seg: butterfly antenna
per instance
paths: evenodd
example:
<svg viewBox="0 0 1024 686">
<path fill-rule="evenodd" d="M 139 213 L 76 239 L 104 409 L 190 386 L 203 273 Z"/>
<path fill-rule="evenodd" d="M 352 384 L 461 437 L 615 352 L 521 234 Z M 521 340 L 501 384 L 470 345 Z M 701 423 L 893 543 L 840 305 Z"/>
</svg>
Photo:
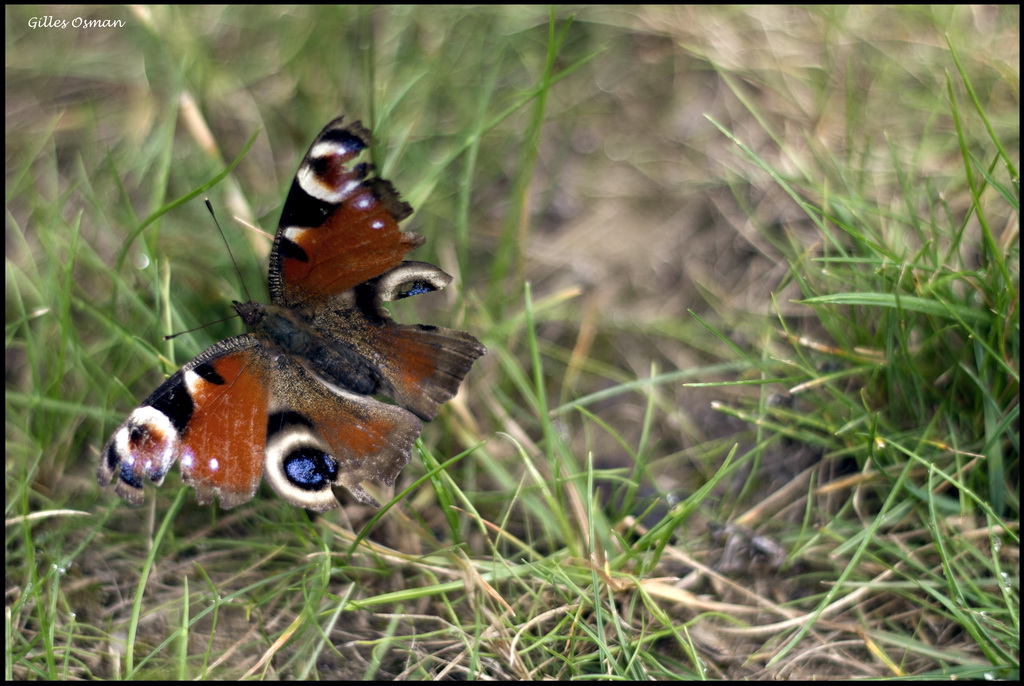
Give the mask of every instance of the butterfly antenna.
<svg viewBox="0 0 1024 686">
<path fill-rule="evenodd" d="M 244 292 L 246 301 L 251 301 L 252 299 L 247 289 L 244 279 L 238 266 L 225 234 L 221 226 L 218 221 L 211 203 L 208 198 L 204 198 L 205 204 L 217 227 L 238 276 Z"/>
<path fill-rule="evenodd" d="M 239 315 L 235 314 L 221 319 L 208 322 L 192 329 L 182 331 L 172 334 L 166 335 L 162 338 L 166 341 L 171 340 L 181 335 L 194 332 L 215 324 L 230 320 L 238 317 Z"/>
</svg>

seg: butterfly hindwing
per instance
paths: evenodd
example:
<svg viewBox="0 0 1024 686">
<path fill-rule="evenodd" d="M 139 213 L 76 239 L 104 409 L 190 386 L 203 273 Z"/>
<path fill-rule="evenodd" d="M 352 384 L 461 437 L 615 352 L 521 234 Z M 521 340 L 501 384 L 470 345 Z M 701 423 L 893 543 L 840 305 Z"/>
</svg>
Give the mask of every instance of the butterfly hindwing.
<svg viewBox="0 0 1024 686">
<path fill-rule="evenodd" d="M 377 385 L 366 392 L 383 395 L 427 421 L 434 418 L 440 405 L 455 395 L 464 377 L 484 349 L 474 337 L 464 332 L 438 326 L 397 324 L 382 303 L 445 288 L 452 278 L 433 265 L 419 262 L 404 262 L 379 278 L 356 287 L 351 306 L 338 309 L 322 309 L 315 314 L 315 327 L 331 335 L 335 332 L 344 332 L 342 343 L 352 347 L 361 359 L 374 360 L 373 377 Z"/>
<path fill-rule="evenodd" d="M 338 506 L 331 486 L 344 486 L 362 503 L 377 504 L 360 484 L 371 479 L 390 486 L 411 457 L 411 448 L 420 431 L 420 423 L 408 410 L 339 388 L 300 365 L 292 363 L 280 367 L 274 377 L 274 400 L 267 432 L 265 476 L 277 493 L 294 504 L 314 510 L 322 511 Z"/>
</svg>

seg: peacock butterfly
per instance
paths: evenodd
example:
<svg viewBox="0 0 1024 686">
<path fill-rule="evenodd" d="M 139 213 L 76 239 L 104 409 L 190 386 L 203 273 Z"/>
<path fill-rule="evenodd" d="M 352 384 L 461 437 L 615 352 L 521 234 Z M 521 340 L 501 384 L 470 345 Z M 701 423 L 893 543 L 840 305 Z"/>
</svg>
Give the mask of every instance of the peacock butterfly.
<svg viewBox="0 0 1024 686">
<path fill-rule="evenodd" d="M 144 500 L 143 483 L 148 480 L 160 485 L 175 460 L 202 505 L 218 499 L 224 509 L 250 501 L 264 476 L 278 494 L 295 505 L 320 512 L 339 506 L 331 486 L 345 486 L 360 502 L 378 505 L 360 484 L 370 479 L 392 485 L 409 458 L 423 421 L 434 419 L 440 405 L 455 395 L 474 361 L 487 350 L 469 333 L 435 326 L 398 324 L 382 303 L 445 288 L 453 278 L 433 265 L 401 259 L 424 239 L 397 226 L 413 212 L 389 182 L 375 175 L 370 164 L 353 162 L 369 144 L 369 133 L 358 121 L 347 125 L 338 117 L 321 130 L 302 161 L 285 202 L 269 261 L 270 305 L 234 302 L 233 307 L 250 331 L 214 344 L 171 376 L 140 405 L 114 433 L 101 454 L 97 480 L 137 506 Z"/>
</svg>

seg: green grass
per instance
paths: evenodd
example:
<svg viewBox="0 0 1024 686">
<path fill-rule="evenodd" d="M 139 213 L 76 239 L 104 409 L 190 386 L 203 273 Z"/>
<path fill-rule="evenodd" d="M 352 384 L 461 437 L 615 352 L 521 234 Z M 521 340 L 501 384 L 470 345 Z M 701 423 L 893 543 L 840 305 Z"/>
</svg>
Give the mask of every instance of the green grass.
<svg viewBox="0 0 1024 686">
<path fill-rule="evenodd" d="M 496 678 L 1015 678 L 1019 671 L 1019 11 L 1015 8 L 592 8 L 577 12 L 539 8 L 105 8 L 84 16 L 128 21 L 116 30 L 29 29 L 32 15 L 74 19 L 74 10 L 8 7 L 7 12 L 7 422 L 7 678 Z M 252 502 L 230 511 L 198 506 L 175 472 L 135 510 L 95 484 L 98 449 L 131 408 L 179 365 L 239 327 L 229 316 L 232 298 L 264 299 L 267 239 L 240 226 L 234 216 L 272 231 L 301 154 L 322 125 L 341 112 L 372 128 L 374 161 L 417 211 L 406 226 L 428 238 L 412 258 L 435 262 L 457 279 L 444 293 L 399 304 L 396 318 L 465 328 L 488 345 L 460 394 L 424 432 L 414 457 L 380 512 L 353 505 L 313 519 L 264 489 Z M 209 195 L 242 270 L 241 282 L 202 204 Z"/>
</svg>

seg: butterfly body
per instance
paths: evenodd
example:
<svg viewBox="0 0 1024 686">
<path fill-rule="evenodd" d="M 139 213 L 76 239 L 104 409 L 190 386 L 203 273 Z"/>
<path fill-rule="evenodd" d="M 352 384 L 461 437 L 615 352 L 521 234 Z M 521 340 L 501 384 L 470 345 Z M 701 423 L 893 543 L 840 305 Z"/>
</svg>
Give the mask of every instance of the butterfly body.
<svg viewBox="0 0 1024 686">
<path fill-rule="evenodd" d="M 200 504 L 217 499 L 226 509 L 251 500 L 264 477 L 281 496 L 296 505 L 319 511 L 339 506 L 331 487 L 344 486 L 361 502 L 376 504 L 360 483 L 371 480 L 391 485 L 408 460 L 422 424 L 436 416 L 440 404 L 454 396 L 471 365 L 486 349 L 468 333 L 440 327 L 398 324 L 383 303 L 444 288 L 452 278 L 431 264 L 401 260 L 424 240 L 397 227 L 412 211 L 388 182 L 373 176 L 368 164 L 349 164 L 368 145 L 369 133 L 357 122 L 347 125 L 339 118 L 326 126 L 305 156 L 287 197 L 271 254 L 269 274 L 270 304 L 235 302 L 234 308 L 250 331 L 217 343 L 183 366 L 131 413 L 102 451 L 98 477 L 101 484 L 115 483 L 115 492 L 135 504 L 142 503 L 144 481 L 160 484 L 176 460 L 186 481 L 195 487 Z"/>
</svg>

